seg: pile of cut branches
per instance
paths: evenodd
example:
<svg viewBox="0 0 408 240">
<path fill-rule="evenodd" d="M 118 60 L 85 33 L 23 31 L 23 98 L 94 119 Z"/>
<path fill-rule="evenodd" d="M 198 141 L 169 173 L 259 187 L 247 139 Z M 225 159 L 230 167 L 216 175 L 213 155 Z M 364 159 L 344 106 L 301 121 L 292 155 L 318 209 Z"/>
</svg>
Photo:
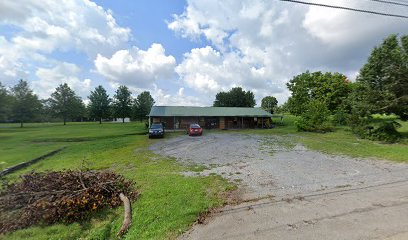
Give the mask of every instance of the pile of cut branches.
<svg viewBox="0 0 408 240">
<path fill-rule="evenodd" d="M 88 217 L 92 213 L 103 208 L 109 207 L 113 208 L 122 204 L 120 194 L 127 196 L 131 200 L 137 198 L 138 194 L 133 188 L 133 182 L 127 180 L 122 176 L 109 171 L 74 171 L 69 170 L 65 171 L 54 171 L 38 173 L 32 172 L 21 177 L 22 179 L 13 184 L 8 184 L 0 189 L 0 233 L 4 233 L 18 229 L 25 228 L 37 223 L 46 224 L 51 224 L 57 222 L 72 222 L 82 220 Z"/>
</svg>

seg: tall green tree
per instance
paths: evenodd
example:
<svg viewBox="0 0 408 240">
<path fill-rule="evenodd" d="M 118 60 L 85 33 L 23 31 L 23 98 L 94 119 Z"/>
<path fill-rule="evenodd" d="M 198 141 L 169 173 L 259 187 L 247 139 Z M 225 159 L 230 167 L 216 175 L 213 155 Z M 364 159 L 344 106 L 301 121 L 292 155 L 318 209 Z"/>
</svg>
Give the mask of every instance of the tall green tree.
<svg viewBox="0 0 408 240">
<path fill-rule="evenodd" d="M 56 88 L 55 92 L 51 94 L 51 98 L 49 100 L 49 106 L 51 111 L 54 116 L 59 117 L 63 119 L 63 124 L 66 125 L 66 121 L 70 119 L 72 120 L 79 117 L 84 114 L 84 105 L 80 97 L 76 95 L 76 93 L 68 86 L 69 85 L 65 83 L 60 85 Z"/>
<path fill-rule="evenodd" d="M 113 105 L 114 113 L 115 117 L 122 118 L 122 122 L 124 123 L 126 117 L 130 117 L 132 112 L 132 99 L 130 90 L 125 86 L 123 85 L 117 89 L 115 94 L 114 96 Z"/>
<path fill-rule="evenodd" d="M 1 81 L 0 83 L 0 122 L 6 121 L 10 116 L 11 106 L 12 101 L 12 97 L 6 87 L 1 84 Z"/>
<path fill-rule="evenodd" d="M 100 125 L 101 124 L 103 118 L 108 118 L 110 115 L 110 104 L 112 100 L 110 99 L 108 94 L 107 94 L 105 89 L 100 85 L 99 86 L 95 88 L 95 90 L 90 92 L 92 93 L 87 98 L 91 101 L 90 102 L 88 106 L 90 116 L 99 120 Z"/>
<path fill-rule="evenodd" d="M 273 113 L 274 109 L 277 107 L 278 101 L 275 97 L 271 96 L 266 96 L 268 97 L 264 97 L 261 102 L 261 108 L 262 108 L 271 113 Z"/>
<path fill-rule="evenodd" d="M 214 107 L 253 107 L 257 104 L 256 103 L 254 95 L 251 91 L 245 91 L 240 87 L 236 87 L 229 90 L 231 91 L 225 92 L 220 92 L 216 94 L 216 98 L 213 104 Z"/>
<path fill-rule="evenodd" d="M 371 113 L 389 114 L 393 113 L 401 117 L 402 120 L 408 120 L 408 36 L 402 36 L 399 40 L 397 35 L 389 35 L 380 46 L 374 48 L 366 63 L 362 68 L 357 79 L 357 83 L 359 87 L 357 90 L 357 95 L 360 95 L 365 104 L 369 106 Z"/>
<path fill-rule="evenodd" d="M 20 126 L 23 127 L 23 122 L 33 121 L 35 117 L 40 111 L 41 107 L 41 103 L 38 98 L 29 87 L 27 81 L 21 80 L 11 89 L 13 98 L 12 107 L 12 115 L 14 120 L 20 123 Z"/>
<path fill-rule="evenodd" d="M 151 109 L 155 102 L 149 91 L 145 91 L 141 93 L 140 93 L 135 100 L 134 103 L 133 109 L 134 117 L 139 119 L 141 121 L 146 118 L 146 117 L 150 112 Z"/>
<path fill-rule="evenodd" d="M 290 112 L 296 115 L 302 114 L 311 100 L 318 100 L 319 102 L 323 102 L 332 113 L 345 101 L 352 90 L 352 85 L 345 75 L 338 73 L 329 73 L 315 72 L 311 73 L 308 71 L 296 76 L 287 83 L 287 88 L 291 91 L 292 95 L 288 100 L 288 105 Z"/>
</svg>

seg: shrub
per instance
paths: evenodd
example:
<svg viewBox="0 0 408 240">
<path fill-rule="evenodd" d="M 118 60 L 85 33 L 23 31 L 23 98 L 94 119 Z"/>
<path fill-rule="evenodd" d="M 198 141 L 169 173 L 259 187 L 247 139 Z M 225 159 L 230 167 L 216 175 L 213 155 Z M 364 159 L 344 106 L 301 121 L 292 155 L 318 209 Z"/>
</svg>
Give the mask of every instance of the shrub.
<svg viewBox="0 0 408 240">
<path fill-rule="evenodd" d="M 333 118 L 333 123 L 336 125 L 347 125 L 348 120 L 349 116 L 349 115 L 346 111 L 342 109 L 339 109 L 334 113 Z"/>
<path fill-rule="evenodd" d="M 325 103 L 317 100 L 314 100 L 306 105 L 306 108 L 301 115 L 301 117 L 295 122 L 296 128 L 297 126 L 298 131 L 321 132 L 325 132 L 332 131 L 333 127 L 329 120 L 330 112 L 327 107 Z"/>
<path fill-rule="evenodd" d="M 347 125 L 351 127 L 352 132 L 358 136 L 359 137 L 364 139 L 369 137 L 373 128 L 370 124 L 372 120 L 372 118 L 367 106 L 358 102 L 352 107 L 351 112 L 351 113 L 347 118 Z"/>
<path fill-rule="evenodd" d="M 398 142 L 401 138 L 401 134 L 395 129 L 401 127 L 401 126 L 398 122 L 394 121 L 385 121 L 380 124 L 380 126 L 372 131 L 369 137 L 371 140 L 384 141 L 382 142 L 393 143 Z"/>
</svg>

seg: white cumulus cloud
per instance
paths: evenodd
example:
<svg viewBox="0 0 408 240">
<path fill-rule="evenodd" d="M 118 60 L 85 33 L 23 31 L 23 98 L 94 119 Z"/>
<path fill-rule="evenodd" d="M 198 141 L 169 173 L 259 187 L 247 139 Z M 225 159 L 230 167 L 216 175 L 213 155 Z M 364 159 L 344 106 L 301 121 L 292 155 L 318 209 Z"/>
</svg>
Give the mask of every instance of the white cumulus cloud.
<svg viewBox="0 0 408 240">
<path fill-rule="evenodd" d="M 128 50 L 120 50 L 116 52 L 109 58 L 98 54 L 94 62 L 96 71 L 103 76 L 114 85 L 123 84 L 140 88 L 148 87 L 158 80 L 165 80 L 171 78 L 174 72 L 174 68 L 176 64 L 176 60 L 172 55 L 165 56 L 165 50 L 161 44 L 152 44 L 150 48 L 146 50 L 142 50 L 135 47 Z"/>
<path fill-rule="evenodd" d="M 16 35 L 11 38 L 11 42 L 28 51 L 51 52 L 58 49 L 62 50 L 75 49 L 86 52 L 92 56 L 101 51 L 111 52 L 115 47 L 120 47 L 129 40 L 130 34 L 130 29 L 118 26 L 111 12 L 106 10 L 92 2 L 87 0 L 75 0 L 55 1 L 51 0 L 37 1 L 24 0 L 20 1 L 2 1 L 0 4 L 0 24 L 14 25 L 21 30 Z"/>
<path fill-rule="evenodd" d="M 356 45 L 360 46 L 367 43 L 374 44 L 391 33 L 395 33 L 406 32 L 407 26 L 406 20 L 395 18 L 389 18 L 371 14 L 364 14 L 348 11 L 311 6 L 306 13 L 303 23 L 303 27 L 307 30 L 309 34 L 323 42 L 328 46 L 339 47 L 350 45 Z M 363 1 L 333 0 L 331 4 L 339 6 L 347 6 L 352 8 L 369 10 L 403 15 L 406 14 L 405 7 L 381 4 L 377 3 L 370 3 Z M 319 1 L 322 3 L 325 1 Z"/>
<path fill-rule="evenodd" d="M 61 60 L 56 60 L 53 54 L 57 52 L 71 52 L 82 53 L 90 59 L 94 59 L 97 53 L 111 54 L 119 49 L 126 47 L 131 34 L 129 28 L 120 27 L 116 22 L 111 11 L 106 10 L 89 0 L 66 0 L 58 1 L 48 0 L 40 1 L 20 0 L 18 1 L 0 1 L 0 24 L 13 29 L 11 33 L 0 33 L 0 81 L 10 84 L 16 83 L 21 78 L 44 77 L 44 71 L 48 69 L 61 69 L 58 73 L 59 79 L 47 79 L 45 85 L 56 85 L 62 79 L 74 79 L 76 75 L 62 75 L 64 73 L 70 74 L 74 71 L 66 71 L 68 67 L 62 67 Z M 49 90 L 38 89 L 41 93 Z M 41 79 L 36 79 L 37 87 Z"/>
<path fill-rule="evenodd" d="M 185 53 L 182 62 L 175 68 L 182 83 L 201 92 L 212 93 L 235 86 L 240 86 L 255 93 L 258 103 L 260 98 L 267 95 L 275 95 L 282 104 L 290 94 L 286 88 L 286 82 L 296 75 L 307 70 L 316 71 L 336 71 L 348 74 L 350 78 L 354 78 L 359 69 L 364 63 L 372 48 L 390 34 L 395 33 L 407 34 L 406 21 L 399 19 L 376 16 L 342 10 L 308 6 L 276 1 L 248 0 L 239 1 L 193 0 L 187 0 L 187 6 L 183 12 L 173 16 L 172 20 L 167 23 L 169 28 L 182 37 L 195 41 L 203 37 L 212 45 L 203 48 L 193 49 L 189 52 Z M 381 11 L 392 12 L 398 14 L 404 14 L 401 9 L 379 3 L 358 1 L 334 0 L 329 4 Z M 322 0 L 317 0 L 313 2 L 328 3 Z"/>
<path fill-rule="evenodd" d="M 80 73 L 80 68 L 74 64 L 70 63 L 63 62 L 52 68 L 39 68 L 35 74 L 39 80 L 32 81 L 32 85 L 35 93 L 37 94 L 42 98 L 47 98 L 55 91 L 56 87 L 61 84 L 66 83 L 80 96 L 84 99 L 89 95 L 91 88 L 91 84 L 93 82 L 89 79 L 85 79 L 81 80 L 78 76 Z"/>
<path fill-rule="evenodd" d="M 160 106 L 208 106 L 208 103 L 206 98 L 189 95 L 185 95 L 184 92 L 184 88 L 180 88 L 177 92 L 177 94 L 173 94 L 160 88 L 156 85 L 155 84 L 151 93 L 156 102 L 155 101 L 155 105 Z"/>
</svg>

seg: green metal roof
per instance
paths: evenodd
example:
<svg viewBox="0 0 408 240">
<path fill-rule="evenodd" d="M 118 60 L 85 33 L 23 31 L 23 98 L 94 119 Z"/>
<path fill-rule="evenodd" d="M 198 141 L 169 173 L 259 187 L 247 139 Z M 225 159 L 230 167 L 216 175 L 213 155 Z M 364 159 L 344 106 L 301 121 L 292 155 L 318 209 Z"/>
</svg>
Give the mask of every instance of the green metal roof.
<svg viewBox="0 0 408 240">
<path fill-rule="evenodd" d="M 152 117 L 180 116 L 193 117 L 197 116 L 210 117 L 272 117 L 272 115 L 266 111 L 260 108 L 255 108 L 233 107 L 199 107 L 177 106 L 153 106 L 150 112 L 149 116 Z"/>
</svg>

